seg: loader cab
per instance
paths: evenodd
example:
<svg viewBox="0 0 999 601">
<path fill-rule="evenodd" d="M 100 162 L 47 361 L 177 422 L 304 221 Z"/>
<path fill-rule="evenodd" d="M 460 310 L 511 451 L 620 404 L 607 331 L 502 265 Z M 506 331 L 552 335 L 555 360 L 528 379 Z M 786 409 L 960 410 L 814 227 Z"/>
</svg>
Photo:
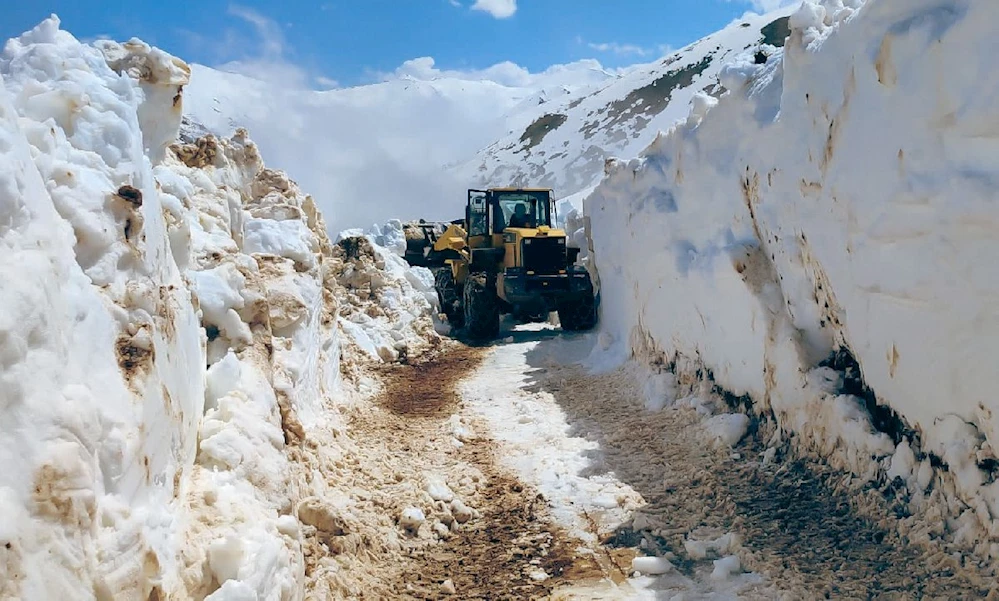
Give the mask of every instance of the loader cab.
<svg viewBox="0 0 999 601">
<path fill-rule="evenodd" d="M 554 219 L 554 205 L 551 189 L 529 188 L 493 188 L 486 190 L 468 190 L 468 202 L 466 213 L 467 230 L 470 240 L 477 237 L 479 244 L 470 244 L 474 247 L 482 245 L 499 246 L 503 245 L 503 232 L 510 227 L 527 228 L 551 227 Z"/>
</svg>

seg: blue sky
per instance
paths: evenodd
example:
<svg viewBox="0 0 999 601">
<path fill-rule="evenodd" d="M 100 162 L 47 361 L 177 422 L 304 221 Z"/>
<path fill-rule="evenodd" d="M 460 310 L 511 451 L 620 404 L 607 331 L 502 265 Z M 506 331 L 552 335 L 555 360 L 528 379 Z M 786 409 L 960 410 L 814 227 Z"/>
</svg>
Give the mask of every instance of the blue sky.
<svg viewBox="0 0 999 601">
<path fill-rule="evenodd" d="M 144 0 L 29 0 L 8 5 L 0 29 L 3 39 L 15 36 L 54 12 L 62 19 L 62 27 L 84 41 L 100 37 L 122 40 L 135 36 L 192 62 L 214 66 L 267 65 L 279 70 L 291 69 L 298 83 L 319 88 L 370 83 L 394 71 L 407 60 L 430 56 L 439 69 L 479 70 L 507 60 L 536 73 L 552 65 L 593 57 L 609 68 L 649 61 L 663 54 L 666 47 L 678 48 L 718 29 L 749 10 L 774 7 L 780 0 L 319 0 L 240 0 L 158 1 Z"/>
</svg>

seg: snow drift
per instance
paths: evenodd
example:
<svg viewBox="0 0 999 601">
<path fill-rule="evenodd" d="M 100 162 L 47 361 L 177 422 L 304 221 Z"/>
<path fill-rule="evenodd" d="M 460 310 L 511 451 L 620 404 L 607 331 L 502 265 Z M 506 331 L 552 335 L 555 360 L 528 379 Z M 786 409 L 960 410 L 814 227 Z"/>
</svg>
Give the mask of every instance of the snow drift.
<svg viewBox="0 0 999 601">
<path fill-rule="evenodd" d="M 137 40 L 87 47 L 62 30 L 54 16 L 6 45 L 0 57 L 0 241 L 4 251 L 0 297 L 0 457 L 5 465 L 0 482 L 0 597 L 34 599 L 294 599 L 303 596 L 305 561 L 296 504 L 314 492 L 305 467 L 291 459 L 316 431 L 341 428 L 336 401 L 345 389 L 340 370 L 342 342 L 339 306 L 351 299 L 337 277 L 345 270 L 313 200 L 282 173 L 265 168 L 256 146 L 241 129 L 227 140 L 206 136 L 188 144 L 176 143 L 189 69 L 185 63 Z M 433 333 L 426 297 L 411 285 L 407 271 L 381 272 L 382 285 L 395 290 L 395 304 L 412 309 L 404 324 L 391 324 L 394 340 L 413 341 Z M 376 337 L 385 324 L 364 322 L 359 327 Z"/>
<path fill-rule="evenodd" d="M 996 222 L 999 72 L 991 58 L 999 45 L 991 25 L 999 16 L 999 5 L 974 1 L 806 0 L 792 16 L 786 47 L 760 64 L 748 53 L 721 71 L 722 97 L 697 94 L 688 118 L 655 141 L 638 160 L 608 162 L 606 179 L 585 202 L 600 285 L 603 347 L 618 355 L 658 356 L 682 375 L 707 378 L 734 397 L 746 396 L 757 412 L 775 417 L 779 432 L 802 451 L 819 453 L 860 476 L 855 484 L 905 485 L 908 510 L 931 512 L 921 528 L 975 548 L 979 554 L 999 557 L 999 485 L 995 482 L 999 377 L 991 343 L 999 334 Z"/>
</svg>

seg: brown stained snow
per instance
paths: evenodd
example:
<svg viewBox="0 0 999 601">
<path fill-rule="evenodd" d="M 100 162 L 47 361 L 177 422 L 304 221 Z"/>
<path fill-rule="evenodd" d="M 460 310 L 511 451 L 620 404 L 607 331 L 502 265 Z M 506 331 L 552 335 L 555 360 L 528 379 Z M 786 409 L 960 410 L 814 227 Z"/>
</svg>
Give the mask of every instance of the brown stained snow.
<svg viewBox="0 0 999 601">
<path fill-rule="evenodd" d="M 711 448 L 699 425 L 702 418 L 690 407 L 669 407 L 657 413 L 646 412 L 634 367 L 599 377 L 586 375 L 574 368 L 552 365 L 541 352 L 530 363 L 536 367 L 529 390 L 549 392 L 564 410 L 575 433 L 600 443 L 605 469 L 643 495 L 648 504 L 604 542 L 613 546 L 634 546 L 644 538 L 657 552 L 675 554 L 677 568 L 692 576 L 712 568 L 685 551 L 686 539 L 710 540 L 732 531 L 741 543 L 735 549 L 745 569 L 762 575 L 770 582 L 741 589 L 739 598 L 841 599 L 998 598 L 994 580 L 975 567 L 938 550 L 909 543 L 884 499 L 874 492 L 859 494 L 841 490 L 845 474 L 809 462 L 787 459 L 762 467 L 762 433 L 751 433 L 734 449 Z"/>
<path fill-rule="evenodd" d="M 479 367 L 484 351 L 450 343 L 440 352 L 413 365 L 398 364 L 376 370 L 381 389 L 374 399 L 362 400 L 347 414 L 348 434 L 337 436 L 340 453 L 312 437 L 309 443 L 322 445 L 327 452 L 299 459 L 316 464 L 331 489 L 325 498 L 347 498 L 342 503 L 311 501 L 298 507 L 298 517 L 311 526 L 304 527 L 308 599 L 545 599 L 558 586 L 574 580 L 599 578 L 604 572 L 594 560 L 576 555 L 575 548 L 581 545 L 552 524 L 544 498 L 495 463 L 495 443 L 484 434 L 484 426 L 462 417 L 456 384 Z M 441 479 L 471 511 L 467 514 L 446 501 L 434 501 L 424 488 L 428 477 Z M 406 531 L 397 520 L 406 507 L 418 507 L 427 519 L 414 533 Z M 475 434 L 458 434 L 465 442 L 457 446 L 453 421 L 458 420 Z"/>
</svg>

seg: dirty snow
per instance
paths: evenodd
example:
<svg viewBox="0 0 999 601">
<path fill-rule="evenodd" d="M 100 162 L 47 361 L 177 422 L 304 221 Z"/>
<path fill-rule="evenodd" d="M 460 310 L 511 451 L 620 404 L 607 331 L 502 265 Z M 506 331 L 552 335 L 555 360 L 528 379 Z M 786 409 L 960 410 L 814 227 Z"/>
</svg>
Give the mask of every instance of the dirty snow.
<svg viewBox="0 0 999 601">
<path fill-rule="evenodd" d="M 340 323 L 355 344 L 373 359 L 389 362 L 425 351 L 428 347 L 439 343 L 437 309 L 439 303 L 434 286 L 433 275 L 428 269 L 420 267 L 411 268 L 401 256 L 377 244 L 371 236 L 348 231 L 340 234 L 335 254 L 343 263 L 334 272 L 335 278 L 345 291 L 344 302 L 341 306 Z"/>
<path fill-rule="evenodd" d="M 788 44 L 757 65 L 749 52 L 723 69 L 719 77 L 728 91 L 719 98 L 696 97 L 690 117 L 657 139 L 639 158 L 609 161 L 606 178 L 585 201 L 601 294 L 601 349 L 592 364 L 614 365 L 631 355 L 668 366 L 682 376 L 707 379 L 731 395 L 751 401 L 756 412 L 773 416 L 780 429 L 771 442 L 825 457 L 856 475 L 855 485 L 884 485 L 888 476 L 902 480 L 911 498 L 909 509 L 931 512 L 911 519 L 912 537 L 943 536 L 984 557 L 999 557 L 995 516 L 999 514 L 999 486 L 992 474 L 997 435 L 994 354 L 988 344 L 999 331 L 993 306 L 999 279 L 995 260 L 994 221 L 995 98 L 999 83 L 994 61 L 996 4 L 977 2 L 807 0 L 793 11 Z M 902 420 L 879 408 L 872 416 L 864 384 Z M 934 469 L 930 453 L 947 467 Z"/>
<path fill-rule="evenodd" d="M 0 598 L 100 598 L 297 599 L 304 595 L 306 559 L 303 542 L 315 513 L 308 501 L 323 491 L 311 478 L 308 439 L 321 440 L 328 455 L 345 443 L 339 405 L 358 393 L 340 376 L 359 361 L 350 344 L 343 352 L 339 306 L 392 313 L 358 325 L 374 339 L 395 336 L 415 356 L 437 338 L 415 339 L 433 328 L 426 279 L 393 262 L 368 270 L 381 283 L 380 301 L 349 305 L 356 298 L 336 280 L 344 271 L 314 201 L 282 173 L 265 168 L 256 146 L 242 129 L 226 140 L 210 136 L 176 145 L 189 67 L 180 60 L 137 40 L 82 45 L 52 17 L 5 46 L 0 60 L 0 242 L 7 250 L 0 317 L 4 365 L 0 395 L 0 456 L 7 465 L 0 484 Z"/>
</svg>

